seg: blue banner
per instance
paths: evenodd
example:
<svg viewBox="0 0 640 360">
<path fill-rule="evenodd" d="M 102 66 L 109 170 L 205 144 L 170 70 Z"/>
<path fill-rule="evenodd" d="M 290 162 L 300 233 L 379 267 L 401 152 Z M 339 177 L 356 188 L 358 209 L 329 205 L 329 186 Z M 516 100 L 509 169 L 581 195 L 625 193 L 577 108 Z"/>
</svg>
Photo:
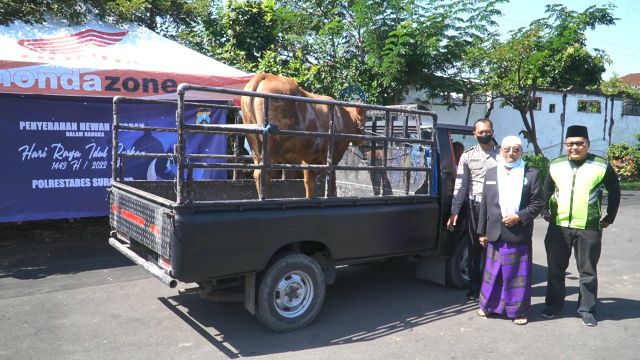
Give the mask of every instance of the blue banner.
<svg viewBox="0 0 640 360">
<path fill-rule="evenodd" d="M 113 105 L 109 99 L 66 98 L 5 95 L 0 93 L 0 169 L 5 173 L 0 178 L 0 222 L 100 216 L 108 215 L 108 202 L 106 188 L 110 185 L 111 169 L 111 146 Z M 176 140 L 176 133 L 141 131 L 120 131 L 118 152 L 139 153 L 171 153 Z M 158 127 L 175 127 L 175 105 L 121 104 L 120 123 Z M 175 167 L 169 159 L 127 158 L 125 162 L 124 176 L 129 179 L 174 179 Z M 187 151 L 191 153 L 208 154 L 225 154 L 227 141 L 224 135 L 191 134 L 187 138 Z M 191 107 L 185 109 L 185 120 L 191 123 L 225 123 L 227 110 Z M 194 178 L 226 178 L 226 171 L 194 170 Z"/>
</svg>

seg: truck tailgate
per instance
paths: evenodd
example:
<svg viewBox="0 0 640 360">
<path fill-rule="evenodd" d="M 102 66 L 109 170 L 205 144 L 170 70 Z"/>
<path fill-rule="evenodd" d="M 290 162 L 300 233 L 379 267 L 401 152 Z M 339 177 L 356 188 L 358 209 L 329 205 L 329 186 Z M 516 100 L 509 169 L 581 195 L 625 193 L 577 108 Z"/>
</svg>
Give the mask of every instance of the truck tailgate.
<svg viewBox="0 0 640 360">
<path fill-rule="evenodd" d="M 151 201 L 146 200 L 122 190 L 115 188 L 111 188 L 110 201 L 110 222 L 111 228 L 117 232 L 117 236 L 122 240 L 135 241 L 143 245 L 165 259 L 170 261 L 171 257 L 171 238 L 173 235 L 173 214 L 171 210 L 164 207 Z"/>
</svg>

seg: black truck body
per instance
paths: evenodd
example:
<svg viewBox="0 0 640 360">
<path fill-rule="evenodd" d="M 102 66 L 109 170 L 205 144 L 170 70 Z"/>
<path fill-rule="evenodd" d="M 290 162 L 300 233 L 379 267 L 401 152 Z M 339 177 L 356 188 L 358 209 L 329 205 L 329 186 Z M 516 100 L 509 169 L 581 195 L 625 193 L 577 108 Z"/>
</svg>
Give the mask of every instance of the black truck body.
<svg viewBox="0 0 640 360">
<path fill-rule="evenodd" d="M 301 98 L 183 84 L 179 87 L 175 128 L 160 128 L 125 125 L 126 119 L 120 119 L 118 108 L 120 103 L 132 99 L 116 98 L 114 103 L 112 183 L 110 189 L 110 244 L 136 263 L 142 265 L 164 283 L 174 288 L 178 282 L 197 283 L 203 298 L 221 299 L 230 294 L 239 294 L 247 309 L 274 331 L 289 331 L 305 326 L 315 318 L 323 302 L 325 285 L 334 282 L 336 266 L 410 255 L 420 257 L 417 273 L 419 277 L 456 287 L 465 287 L 465 250 L 464 231 L 451 233 L 445 229 L 453 186 L 455 167 L 451 142 L 452 134 L 471 135 L 471 127 L 438 124 L 435 114 L 425 111 Z M 183 117 L 185 106 L 227 107 L 232 113 L 234 106 L 185 102 L 185 94 L 192 90 L 217 92 L 225 94 L 259 96 L 285 101 L 324 102 L 331 105 L 361 107 L 373 115 L 365 135 L 323 134 L 251 127 L 237 124 L 217 125 L 189 124 Z M 271 136 L 321 136 L 348 137 L 367 145 L 350 149 L 339 164 L 315 165 L 287 164 L 254 164 L 238 151 L 241 136 L 249 133 Z M 177 142 L 172 153 L 118 153 L 116 149 L 121 148 L 118 136 L 123 131 L 159 131 L 176 133 Z M 312 168 L 330 170 L 317 182 L 315 198 L 305 198 L 302 179 L 283 178 L 271 180 L 270 197 L 265 197 L 252 179 L 246 179 L 241 175 L 256 168 L 286 172 Z M 175 180 L 128 180 L 124 164 L 133 157 L 170 159 L 176 163 L 177 173 Z M 187 154 L 185 143 L 190 132 L 204 134 L 227 134 L 233 147 L 232 154 Z M 193 180 L 193 169 L 226 170 L 229 180 Z M 337 194 L 329 194 L 327 190 L 331 175 L 336 177 Z M 422 117 L 430 117 L 432 126 L 428 128 L 422 124 Z M 218 162 L 204 162 L 205 157 Z"/>
</svg>

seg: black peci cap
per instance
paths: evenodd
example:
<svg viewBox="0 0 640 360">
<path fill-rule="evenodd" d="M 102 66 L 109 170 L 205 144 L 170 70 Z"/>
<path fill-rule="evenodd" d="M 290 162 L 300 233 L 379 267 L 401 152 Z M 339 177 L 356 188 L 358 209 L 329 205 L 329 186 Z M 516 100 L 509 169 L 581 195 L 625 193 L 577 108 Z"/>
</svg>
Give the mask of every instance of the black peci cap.
<svg viewBox="0 0 640 360">
<path fill-rule="evenodd" d="M 588 140 L 589 139 L 587 127 L 579 125 L 572 125 L 574 126 L 570 126 L 567 128 L 566 137 L 564 138 L 575 137 L 583 137 L 587 139 Z"/>
</svg>

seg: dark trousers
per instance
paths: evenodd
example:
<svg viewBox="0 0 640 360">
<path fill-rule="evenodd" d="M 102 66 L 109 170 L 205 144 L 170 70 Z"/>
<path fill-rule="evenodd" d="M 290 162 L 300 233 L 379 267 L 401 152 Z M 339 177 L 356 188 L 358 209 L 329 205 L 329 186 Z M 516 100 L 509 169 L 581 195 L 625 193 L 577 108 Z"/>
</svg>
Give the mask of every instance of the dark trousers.
<svg viewBox="0 0 640 360">
<path fill-rule="evenodd" d="M 574 229 L 563 227 L 550 223 L 545 238 L 545 247 L 547 255 L 548 272 L 546 297 L 545 299 L 546 307 L 557 312 L 561 311 L 564 305 L 565 297 L 565 273 L 568 267 L 570 256 L 573 249 L 579 276 L 579 292 L 578 309 L 579 313 L 587 312 L 594 313 L 597 296 L 598 281 L 597 276 L 597 265 L 601 252 L 601 244 L 602 230 Z"/>
<path fill-rule="evenodd" d="M 486 252 L 485 248 L 480 244 L 477 232 L 477 227 L 481 203 L 474 201 L 470 201 L 470 203 L 467 221 L 469 232 L 468 238 L 470 242 L 467 260 L 470 281 L 470 285 L 469 289 L 479 291 L 482 281 L 484 259 Z"/>
</svg>

